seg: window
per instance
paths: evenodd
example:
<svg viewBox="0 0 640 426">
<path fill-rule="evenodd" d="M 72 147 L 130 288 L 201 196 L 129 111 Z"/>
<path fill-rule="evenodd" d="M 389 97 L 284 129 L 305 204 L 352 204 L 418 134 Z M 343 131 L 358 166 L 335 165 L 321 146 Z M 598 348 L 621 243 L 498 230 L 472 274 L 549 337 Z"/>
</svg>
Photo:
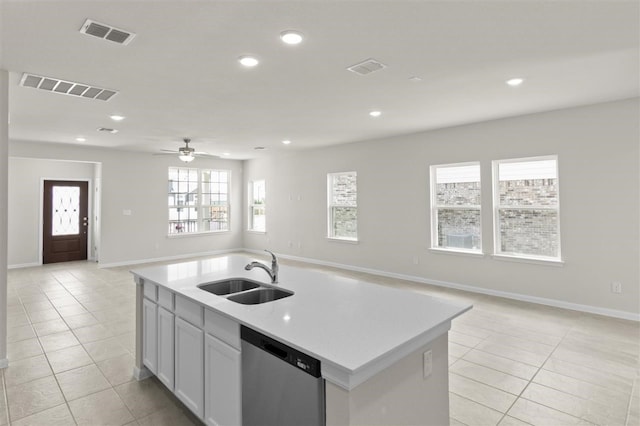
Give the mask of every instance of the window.
<svg viewBox="0 0 640 426">
<path fill-rule="evenodd" d="M 480 163 L 460 163 L 458 164 L 430 166 L 431 186 L 432 248 L 444 249 L 456 251 L 481 252 L 481 196 Z"/>
<path fill-rule="evenodd" d="M 229 180 L 230 172 L 223 170 L 204 170 L 189 168 L 169 168 L 168 204 L 169 208 L 169 234 L 178 234 L 223 231 L 229 231 Z"/>
<path fill-rule="evenodd" d="M 249 207 L 248 230 L 259 232 L 266 232 L 266 198 L 265 181 L 263 180 L 249 182 L 248 194 L 249 192 Z"/>
<path fill-rule="evenodd" d="M 332 173 L 328 174 L 328 237 L 337 239 L 357 241 L 357 176 L 356 172 L 346 172 L 342 173 Z"/>
<path fill-rule="evenodd" d="M 560 260 L 559 197 L 558 183 L 557 156 L 524 159 L 493 161 L 494 187 L 494 209 L 495 253 L 511 256 L 547 260 Z"/>
</svg>

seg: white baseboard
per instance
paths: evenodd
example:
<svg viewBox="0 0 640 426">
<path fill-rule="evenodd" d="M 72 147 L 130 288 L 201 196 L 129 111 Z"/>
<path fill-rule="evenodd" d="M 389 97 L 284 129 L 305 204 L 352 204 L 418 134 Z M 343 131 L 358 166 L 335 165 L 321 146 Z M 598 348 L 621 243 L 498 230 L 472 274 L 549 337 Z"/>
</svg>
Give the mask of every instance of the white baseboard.
<svg viewBox="0 0 640 426">
<path fill-rule="evenodd" d="M 163 262 L 175 260 L 180 260 L 205 256 L 210 256 L 223 254 L 242 251 L 246 250 L 239 248 L 237 249 L 230 249 L 218 250 L 196 253 L 192 253 L 180 255 L 155 258 L 142 259 L 108 263 L 99 263 L 98 268 L 107 268 L 143 264 L 150 263 Z"/>
<path fill-rule="evenodd" d="M 277 255 L 282 258 L 357 272 L 361 272 L 384 277 L 393 278 L 415 282 L 466 291 L 473 293 L 483 294 L 521 301 L 594 314 L 633 321 L 640 322 L 640 314 L 636 313 L 605 308 L 590 305 L 586 305 L 546 298 L 483 288 L 475 286 L 431 279 L 423 277 L 396 273 L 373 269 L 308 258 L 293 256 L 282 254 Z M 263 251 L 246 249 L 243 251 L 259 254 Z"/>
<path fill-rule="evenodd" d="M 41 266 L 41 263 L 37 262 L 32 262 L 30 263 L 17 264 L 9 265 L 8 264 L 7 269 L 15 269 L 26 268 L 30 267 Z"/>
<path fill-rule="evenodd" d="M 13 269 L 17 269 L 33 267 L 41 266 L 44 264 L 40 261 L 38 262 L 33 262 L 20 264 L 16 264 L 8 265 L 7 268 L 8 270 Z M 87 261 L 96 261 L 94 257 L 89 257 L 88 259 L 87 257 Z"/>
<path fill-rule="evenodd" d="M 538 304 L 606 316 L 616 318 L 640 322 L 640 314 L 636 313 L 605 308 L 590 305 L 586 305 L 546 298 L 483 288 L 470 285 L 431 279 L 419 276 L 402 274 L 327 261 L 282 254 L 278 254 L 279 258 L 287 259 L 352 271 L 361 272 L 384 277 L 393 278 L 460 290 Z M 245 252 L 260 255 L 265 255 L 264 250 L 237 248 L 179 255 L 108 263 L 99 263 L 98 268 L 107 268 L 186 259 L 196 257 L 217 255 L 235 252 Z M 38 263 L 27 263 L 23 264 L 9 265 L 8 269 L 26 268 L 41 265 Z"/>
</svg>

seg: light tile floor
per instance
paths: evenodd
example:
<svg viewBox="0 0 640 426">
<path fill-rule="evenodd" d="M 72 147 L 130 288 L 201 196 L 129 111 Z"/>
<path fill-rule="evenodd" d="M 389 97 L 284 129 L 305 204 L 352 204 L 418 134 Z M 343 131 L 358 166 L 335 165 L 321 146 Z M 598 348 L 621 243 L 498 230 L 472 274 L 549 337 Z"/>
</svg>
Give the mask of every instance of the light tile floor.
<svg viewBox="0 0 640 426">
<path fill-rule="evenodd" d="M 449 336 L 451 425 L 481 425 L 640 425 L 640 328 L 638 323 L 369 275 L 283 260 L 282 263 L 314 269 L 330 270 L 334 273 L 448 299 L 473 303 L 475 308 L 454 321 Z M 200 424 L 154 377 L 137 383 L 132 378 L 135 330 L 135 286 L 127 268 L 100 269 L 92 262 L 72 262 L 8 271 L 8 347 L 9 367 L 3 370 L 0 397 L 0 425 L 194 425 Z"/>
</svg>

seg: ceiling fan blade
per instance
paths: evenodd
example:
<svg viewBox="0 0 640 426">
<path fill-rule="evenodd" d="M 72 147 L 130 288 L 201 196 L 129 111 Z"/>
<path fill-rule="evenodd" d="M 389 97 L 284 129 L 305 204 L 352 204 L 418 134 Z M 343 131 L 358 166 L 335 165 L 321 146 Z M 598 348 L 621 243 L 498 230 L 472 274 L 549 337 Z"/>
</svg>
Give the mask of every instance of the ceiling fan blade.
<svg viewBox="0 0 640 426">
<path fill-rule="evenodd" d="M 168 152 L 154 153 L 151 155 L 158 156 L 176 155 L 179 153 L 171 151 L 166 151 Z"/>
<path fill-rule="evenodd" d="M 174 150 L 162 149 L 159 151 L 170 153 L 178 153 L 179 151 Z"/>
<path fill-rule="evenodd" d="M 221 158 L 217 155 L 211 154 L 209 154 L 205 152 L 195 152 L 194 155 L 201 157 L 217 158 Z"/>
</svg>

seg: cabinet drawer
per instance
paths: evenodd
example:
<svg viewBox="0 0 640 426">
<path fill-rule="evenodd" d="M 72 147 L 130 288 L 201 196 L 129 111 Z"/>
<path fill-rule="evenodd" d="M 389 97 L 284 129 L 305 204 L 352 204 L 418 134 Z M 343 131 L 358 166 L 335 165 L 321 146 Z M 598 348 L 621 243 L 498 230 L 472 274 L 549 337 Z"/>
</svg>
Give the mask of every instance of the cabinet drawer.
<svg viewBox="0 0 640 426">
<path fill-rule="evenodd" d="M 240 331 L 238 323 L 222 315 L 205 308 L 205 323 L 204 327 L 206 332 L 216 337 L 222 341 L 235 348 L 240 350 Z"/>
<path fill-rule="evenodd" d="M 172 312 L 174 311 L 174 294 L 170 291 L 163 287 L 158 287 L 158 301 L 159 305 Z"/>
<path fill-rule="evenodd" d="M 145 281 L 144 284 L 144 296 L 150 300 L 154 301 L 155 303 L 157 300 L 157 285 L 147 281 Z"/>
<path fill-rule="evenodd" d="M 199 304 L 179 295 L 175 295 L 175 314 L 196 326 L 202 328 L 204 321 L 203 307 Z"/>
</svg>

